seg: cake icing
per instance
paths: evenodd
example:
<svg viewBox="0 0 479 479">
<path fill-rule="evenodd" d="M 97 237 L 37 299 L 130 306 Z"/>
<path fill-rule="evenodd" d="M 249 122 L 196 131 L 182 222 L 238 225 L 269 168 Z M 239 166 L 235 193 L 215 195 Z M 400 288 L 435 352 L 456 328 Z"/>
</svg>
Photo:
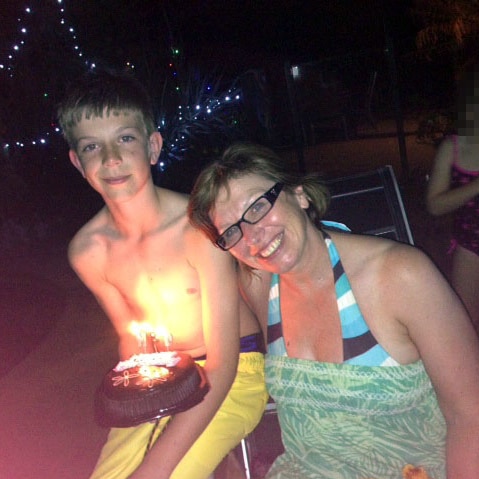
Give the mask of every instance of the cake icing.
<svg viewBox="0 0 479 479">
<path fill-rule="evenodd" d="M 131 356 L 128 360 L 120 361 L 113 369 L 114 371 L 119 372 L 132 368 L 144 366 L 159 366 L 172 367 L 177 365 L 181 359 L 176 352 L 154 352 L 156 353 L 144 354 L 139 354 Z"/>
</svg>

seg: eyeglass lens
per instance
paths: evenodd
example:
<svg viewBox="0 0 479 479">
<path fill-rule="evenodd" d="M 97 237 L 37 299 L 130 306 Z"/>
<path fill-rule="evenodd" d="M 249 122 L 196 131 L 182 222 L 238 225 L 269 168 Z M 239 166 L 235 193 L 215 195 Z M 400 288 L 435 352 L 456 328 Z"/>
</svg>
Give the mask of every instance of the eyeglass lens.
<svg viewBox="0 0 479 479">
<path fill-rule="evenodd" d="M 218 246 L 225 250 L 229 249 L 239 242 L 243 235 L 240 225 L 243 222 L 250 224 L 255 224 L 265 217 L 272 208 L 282 189 L 283 185 L 280 183 L 276 183 L 273 187 L 251 204 L 244 213 L 241 219 L 235 224 L 226 229 L 218 238 L 216 242 Z"/>
</svg>

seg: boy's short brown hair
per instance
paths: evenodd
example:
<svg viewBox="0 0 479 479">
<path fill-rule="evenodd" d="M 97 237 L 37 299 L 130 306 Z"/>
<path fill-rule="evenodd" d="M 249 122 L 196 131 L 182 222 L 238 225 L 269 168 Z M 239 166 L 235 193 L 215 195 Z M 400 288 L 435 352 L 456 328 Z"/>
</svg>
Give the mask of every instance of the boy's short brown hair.
<svg viewBox="0 0 479 479">
<path fill-rule="evenodd" d="M 149 94 L 140 82 L 130 74 L 108 70 L 90 70 L 78 80 L 70 84 L 58 109 L 58 120 L 64 136 L 71 148 L 75 148 L 75 140 L 72 134 L 72 128 L 78 124 L 82 118 L 101 117 L 105 115 L 116 114 L 126 111 L 139 114 L 145 128 L 145 133 L 149 136 L 157 130 L 152 104 Z"/>
</svg>

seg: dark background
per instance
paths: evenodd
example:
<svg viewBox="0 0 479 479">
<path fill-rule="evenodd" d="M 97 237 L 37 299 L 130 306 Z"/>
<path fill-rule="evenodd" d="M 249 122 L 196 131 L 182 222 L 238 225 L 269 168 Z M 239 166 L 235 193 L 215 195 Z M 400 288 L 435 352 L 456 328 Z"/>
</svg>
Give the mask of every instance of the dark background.
<svg viewBox="0 0 479 479">
<path fill-rule="evenodd" d="M 372 71 L 379 72 L 374 97 L 374 108 L 377 118 L 391 118 L 397 114 L 394 94 L 396 86 L 402 114 L 447 107 L 452 99 L 454 71 L 449 53 L 429 60 L 418 54 L 414 39 L 421 24 L 411 11 L 414 2 L 395 0 L 294 1 L 290 0 L 250 1 L 222 0 L 74 0 L 59 2 L 55 0 L 5 0 L 1 6 L 0 53 L 0 156 L 3 172 L 0 181 L 0 242 L 3 252 L 24 250 L 56 238 L 68 238 L 101 203 L 69 163 L 66 145 L 56 129 L 56 107 L 68 83 L 92 66 L 129 67 L 151 92 L 155 107 L 166 145 L 161 159 L 164 167 L 154 172 L 158 184 L 187 191 L 197 171 L 233 139 L 246 139 L 263 142 L 280 151 L 295 149 L 306 138 L 299 138 L 287 83 L 289 65 L 300 65 L 303 71 L 334 73 L 346 89 L 362 92 Z M 222 106 L 202 124 L 200 132 L 193 118 L 178 120 L 177 105 L 192 105 L 224 97 L 230 88 L 241 93 L 241 100 L 230 107 Z M 337 132 L 321 132 L 314 141 L 329 141 Z M 303 89 L 312 95 L 316 91 L 305 80 Z M 175 148 L 169 147 L 176 139 L 184 137 Z M 21 45 L 18 51 L 11 50 L 14 44 Z M 29 5 L 32 13 L 24 12 Z M 27 33 L 19 32 L 24 25 Z M 395 69 L 392 77 L 391 60 Z"/>
<path fill-rule="evenodd" d="M 191 183 L 200 166 L 234 136 L 263 141 L 291 160 L 291 169 L 300 150 L 308 154 L 308 167 L 343 175 L 388 164 L 398 165 L 396 93 L 402 115 L 408 120 L 408 151 L 415 163 L 429 167 L 434 151 L 419 133 L 420 118 L 436 118 L 436 113 L 450 106 L 454 81 L 454 60 L 448 50 L 429 59 L 419 54 L 414 40 L 420 24 L 411 13 L 412 2 L 393 0 L 376 1 L 318 0 L 306 1 L 80 0 L 2 0 L 0 8 L 0 324 L 0 376 L 4 376 L 2 387 L 5 460 L 0 469 L 39 478 L 39 462 L 50 477 L 80 477 L 79 470 L 89 471 L 105 438 L 93 423 L 90 405 L 95 383 L 91 376 L 91 363 L 99 372 L 117 357 L 113 332 L 95 300 L 69 268 L 66 251 L 69 239 L 101 206 L 101 200 L 68 161 L 67 148 L 56 128 L 55 109 L 67 84 L 93 65 L 131 68 L 151 92 L 155 107 L 167 143 L 186 134 L 178 148 L 166 147 L 163 156 L 165 167 L 154 174 L 158 182 L 182 188 Z M 368 135 L 352 126 L 350 140 L 345 140 L 340 126 L 320 131 L 313 141 L 298 134 L 287 78 L 293 64 L 302 71 L 301 91 L 308 98 L 315 98 L 318 77 L 326 83 L 339 82 L 346 90 L 362 92 L 372 71 L 378 74 L 371 107 L 379 126 L 368 125 Z M 416 243 L 443 261 L 447 256 L 447 224 L 428 216 L 422 202 L 425 169 L 401 184 Z M 177 107 L 221 99 L 230 88 L 241 93 L 239 102 L 217 108 L 211 118 L 195 122 L 191 116 L 179 122 Z M 349 120 L 359 120 L 352 108 Z"/>
</svg>

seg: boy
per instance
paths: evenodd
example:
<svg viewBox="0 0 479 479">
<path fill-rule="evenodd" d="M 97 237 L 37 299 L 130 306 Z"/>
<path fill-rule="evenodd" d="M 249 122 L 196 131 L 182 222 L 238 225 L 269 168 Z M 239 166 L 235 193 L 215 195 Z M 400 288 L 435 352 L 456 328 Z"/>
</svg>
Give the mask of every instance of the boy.
<svg viewBox="0 0 479 479">
<path fill-rule="evenodd" d="M 162 146 L 162 138 L 156 127 L 149 97 L 143 88 L 130 75 L 107 72 L 90 72 L 69 89 L 59 109 L 59 120 L 69 147 L 69 159 L 87 181 L 102 197 L 105 203 L 102 209 L 77 232 L 69 246 L 69 261 L 78 276 L 94 295 L 116 329 L 119 339 L 119 357 L 123 360 L 138 352 L 137 340 L 131 332 L 132 322 L 145 323 L 155 329 L 165 327 L 171 335 L 171 349 L 188 353 L 204 366 L 211 388 L 201 403 L 187 411 L 161 421 L 158 429 L 151 422 L 132 428 L 112 429 L 91 478 L 155 478 L 198 479 L 208 477 L 222 459 L 260 420 L 266 400 L 263 371 L 263 344 L 258 323 L 239 296 L 235 266 L 231 256 L 214 247 L 202 233 L 192 228 L 186 215 L 188 196 L 154 186 L 150 167 L 157 162 Z M 250 352 L 240 352 L 240 339 Z M 145 456 L 150 438 L 154 444 Z"/>
</svg>

